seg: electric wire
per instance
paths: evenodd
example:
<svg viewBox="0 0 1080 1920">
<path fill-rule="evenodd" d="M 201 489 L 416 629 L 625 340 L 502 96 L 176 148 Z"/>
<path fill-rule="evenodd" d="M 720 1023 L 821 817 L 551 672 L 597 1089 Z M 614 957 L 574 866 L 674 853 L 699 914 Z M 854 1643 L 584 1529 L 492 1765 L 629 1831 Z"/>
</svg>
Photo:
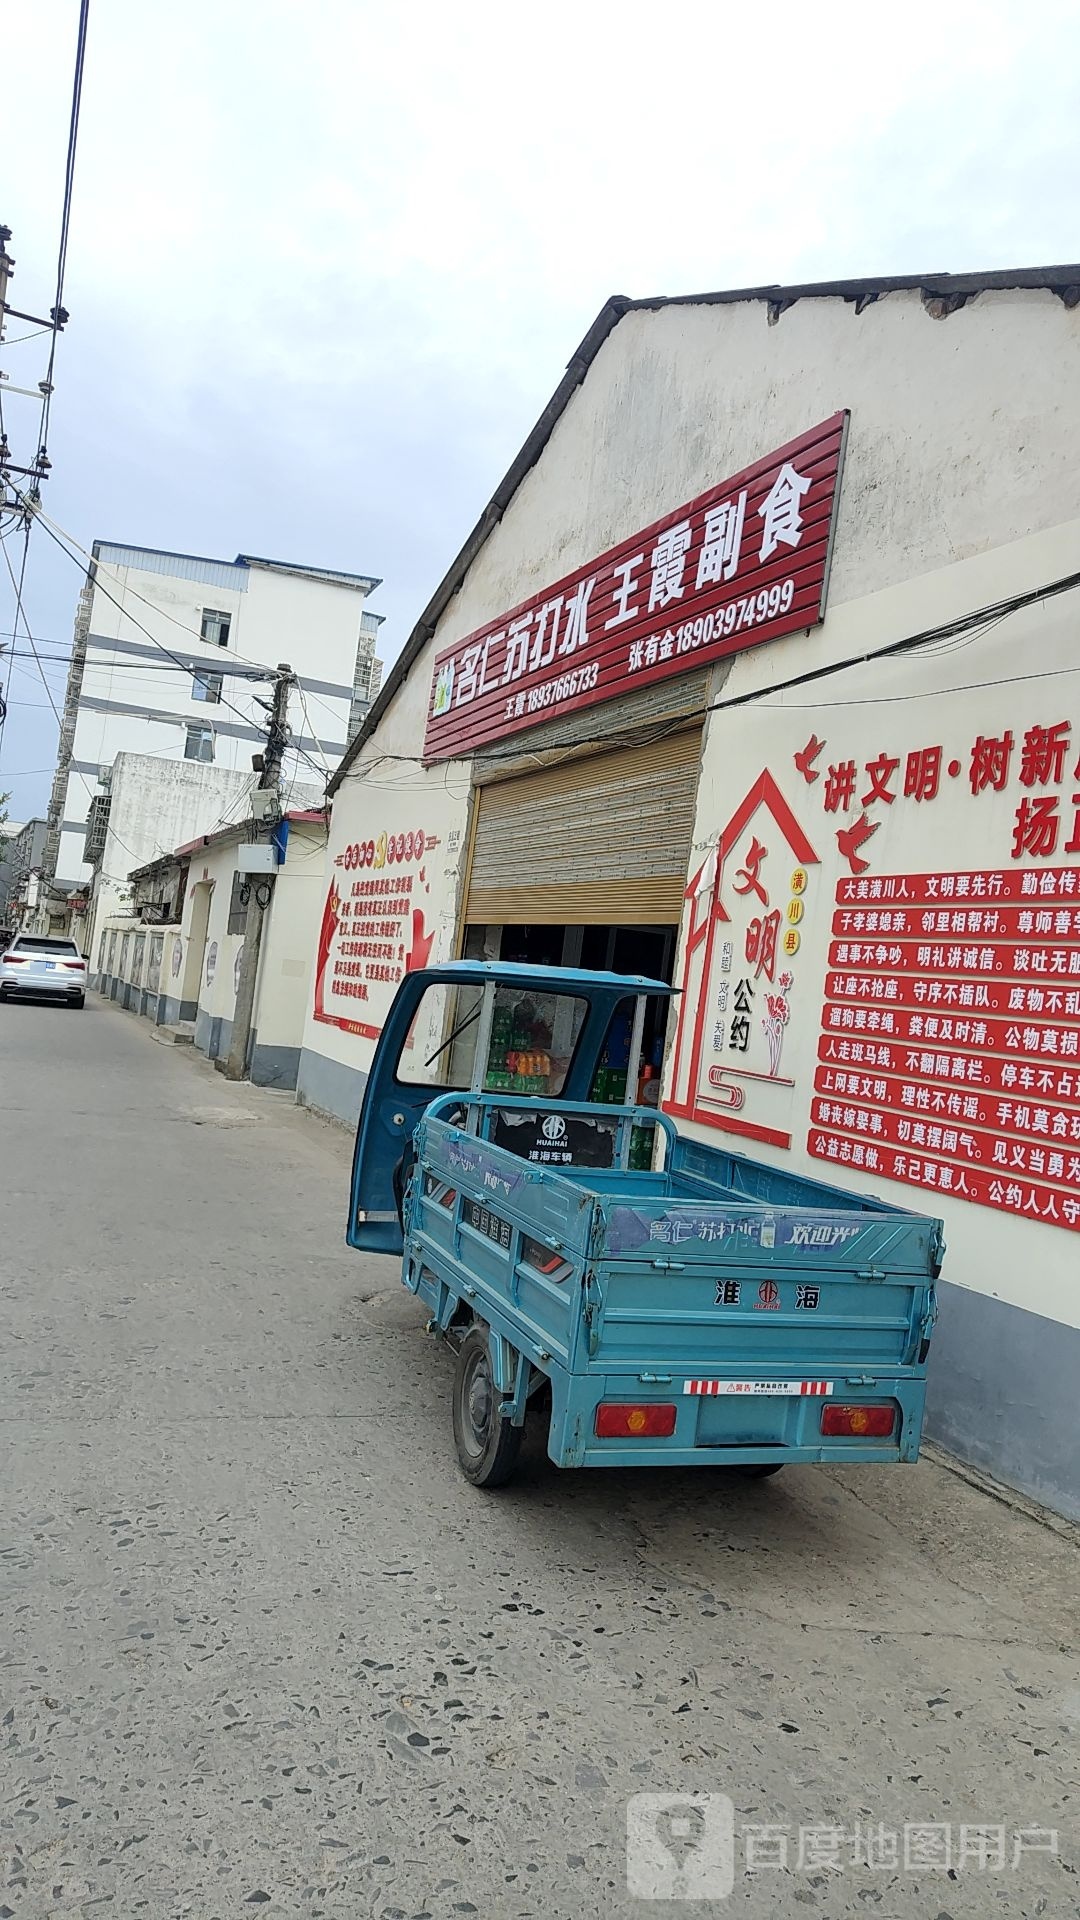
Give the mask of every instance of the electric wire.
<svg viewBox="0 0 1080 1920">
<path fill-rule="evenodd" d="M 124 617 L 150 640 L 153 645 L 178 667 L 190 676 L 193 671 L 192 667 L 169 649 L 142 622 L 138 620 L 104 584 L 100 577 L 100 563 L 92 562 L 94 569 L 94 587 L 122 613 Z M 47 516 L 38 509 L 36 516 L 42 523 L 46 533 L 66 556 L 83 572 L 82 564 L 77 555 L 55 531 Z M 253 717 L 222 696 L 218 703 L 227 708 L 250 728 Z M 262 667 L 261 671 L 266 680 L 271 681 L 276 677 L 271 670 Z M 213 659 L 210 655 L 205 662 L 207 672 L 213 672 Z M 259 665 L 252 662 L 243 662 L 249 665 Z"/>
<path fill-rule="evenodd" d="M 551 768 L 579 754 L 584 747 L 650 743 L 703 721 L 709 714 L 756 703 L 770 704 L 778 711 L 815 710 L 830 706 L 886 704 L 1062 676 L 1080 671 L 1080 665 L 1038 672 L 996 676 L 958 686 L 907 694 L 866 696 L 848 701 L 799 703 L 775 700 L 774 696 L 869 663 L 924 648 L 929 658 L 935 657 L 934 643 L 968 636 L 971 641 L 982 638 L 1011 615 L 1075 590 L 1080 584 L 1080 571 L 1072 573 L 866 652 L 829 663 L 669 718 L 651 732 L 611 729 L 566 743 L 566 752 L 559 758 L 559 746 L 530 750 L 518 745 L 491 751 L 482 746 L 465 753 L 447 755 L 443 766 L 479 761 L 484 766 L 512 760 L 534 759 Z M 355 759 L 337 768 L 336 785 L 357 767 L 357 776 L 374 787 L 431 790 L 429 781 L 373 780 L 364 769 L 395 762 L 419 769 L 421 755 L 377 754 L 358 767 Z M 938 655 L 952 650 L 939 646 Z"/>
<path fill-rule="evenodd" d="M 24 530 L 23 557 L 19 575 L 17 580 L 7 549 L 6 541 L 0 539 L 0 547 L 16 596 L 16 625 L 21 616 L 24 632 L 36 662 L 42 683 L 58 727 L 62 733 L 63 722 L 39 659 L 35 640 L 30 628 L 23 604 L 23 591 L 29 546 L 30 524 L 28 519 Z M 116 840 L 132 858 L 138 861 L 140 857 L 113 829 Z M 96 797 L 93 790 L 82 774 L 71 767 L 68 772 L 74 771 L 91 799 Z"/>
<path fill-rule="evenodd" d="M 100 577 L 101 563 L 91 558 L 95 588 L 118 609 L 125 618 L 150 640 L 153 645 L 186 673 L 191 674 L 194 670 L 160 641 L 104 584 Z M 36 517 L 43 523 L 46 533 L 78 568 L 83 571 L 80 560 L 67 544 L 68 536 L 58 533 L 47 515 L 38 507 Z M 259 677 L 271 682 L 277 677 L 273 671 L 260 663 L 251 661 L 230 648 L 228 657 L 237 659 L 243 664 L 258 669 Z M 222 695 L 217 704 L 224 706 L 251 728 L 252 717 Z M 306 749 L 294 741 L 289 750 L 304 760 L 321 776 L 322 771 Z M 213 672 L 213 662 L 210 656 L 206 662 L 207 671 Z M 133 589 L 127 589 L 137 599 L 144 599 Z M 78 542 L 72 540 L 71 545 L 82 551 Z M 194 630 L 185 626 L 184 631 L 194 634 Z"/>
<path fill-rule="evenodd" d="M 975 638 L 1012 614 L 1076 589 L 1080 584 L 1079 571 L 933 627 L 841 661 L 825 664 L 771 685 L 710 703 L 707 712 L 724 711 L 876 661 L 896 657 L 932 642 L 977 630 Z M 1000 681 L 977 682 L 972 685 L 1004 684 L 1015 676 L 1006 676 Z"/>
<path fill-rule="evenodd" d="M 50 317 L 53 321 L 46 377 L 44 382 L 39 443 L 39 460 L 45 458 L 50 417 L 57 339 L 63 323 L 63 297 L 67 258 L 79 123 L 89 6 L 89 0 L 81 0 L 79 18 L 65 167 L 60 236 L 57 263 L 55 301 Z"/>
<path fill-rule="evenodd" d="M 193 672 L 192 667 L 180 659 L 168 648 L 140 621 L 123 604 L 104 584 L 100 578 L 100 562 L 93 562 L 91 555 L 91 561 L 94 568 L 94 585 L 121 613 L 128 620 L 150 640 L 152 644 L 178 668 L 190 676 Z M 43 523 L 46 533 L 82 573 L 83 568 L 76 554 L 71 552 L 65 541 L 54 529 L 49 519 L 37 505 L 33 505 L 28 497 L 23 504 Z M 62 722 L 38 656 L 36 646 L 23 614 L 24 628 L 36 661 L 41 678 L 59 726 Z M 257 732 L 252 726 L 252 716 L 222 696 L 216 704 L 222 705 L 244 722 L 245 727 Z M 290 749 L 294 754 L 308 762 L 324 783 L 327 776 L 302 746 L 295 742 Z M 116 839 L 133 860 L 142 865 L 141 857 L 112 830 Z M 260 677 L 270 680 L 275 677 L 268 669 L 261 667 L 259 663 L 243 660 L 243 664 L 259 668 Z M 95 795 L 84 777 L 80 772 L 77 776 L 92 799 Z M 318 741 L 308 713 L 308 725 L 322 752 L 321 745 Z M 176 725 L 187 725 L 186 719 L 177 718 Z M 298 779 L 298 770 L 293 775 L 293 787 Z M 27 543 L 29 536 L 29 516 L 27 522 Z M 231 654 L 233 658 L 244 659 L 241 655 Z M 212 668 L 212 658 L 207 661 L 208 668 Z M 213 731 L 213 722 L 208 719 L 207 723 Z M 87 663 L 84 656 L 84 670 Z M 136 593 L 135 598 L 143 599 Z M 166 849 L 158 849 L 164 854 Z M 184 629 L 193 633 L 193 629 Z M 77 547 L 77 542 L 71 542 Z"/>
<path fill-rule="evenodd" d="M 308 726 L 309 732 L 323 760 L 328 778 L 332 771 L 331 764 L 324 747 L 316 732 L 315 727 L 312 721 L 305 691 L 297 680 L 296 685 L 302 711 Z"/>
<path fill-rule="evenodd" d="M 120 570 L 111 568 L 111 564 L 96 558 L 71 534 L 39 507 L 38 516 L 54 537 L 59 537 L 84 558 L 95 571 L 95 577 L 99 577 L 102 569 L 115 573 Z M 163 608 L 150 601 L 128 582 L 125 588 L 126 594 L 140 602 L 159 617 L 167 620 L 181 631 L 196 639 L 202 639 L 201 633 Z M 239 662 L 257 669 L 269 680 L 275 677 L 273 670 L 230 645 L 229 654 Z M 320 705 L 338 721 L 341 717 L 325 700 L 309 689 L 308 694 L 311 700 Z M 144 632 L 148 631 L 128 612 L 126 617 Z M 106 595 L 118 605 L 113 595 Z M 155 640 L 155 645 L 163 644 Z"/>
<path fill-rule="evenodd" d="M 59 727 L 61 719 L 47 681 L 25 613 L 23 602 L 29 547 L 30 524 L 27 520 L 24 529 L 22 557 L 18 577 L 12 567 L 5 539 L 0 538 L 0 546 L 15 595 L 15 624 L 17 629 L 20 617 L 43 685 Z M 0 716 L 0 745 L 2 745 L 4 721 Z"/>
</svg>

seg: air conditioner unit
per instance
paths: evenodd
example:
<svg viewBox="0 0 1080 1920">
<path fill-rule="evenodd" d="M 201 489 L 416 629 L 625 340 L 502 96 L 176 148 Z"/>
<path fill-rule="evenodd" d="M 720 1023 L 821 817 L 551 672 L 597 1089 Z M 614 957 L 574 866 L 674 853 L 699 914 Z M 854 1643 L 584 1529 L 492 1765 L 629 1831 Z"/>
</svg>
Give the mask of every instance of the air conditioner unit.
<svg viewBox="0 0 1080 1920">
<path fill-rule="evenodd" d="M 112 777 L 113 770 L 111 765 L 100 765 L 97 774 L 98 783 L 105 791 L 111 791 Z"/>
</svg>

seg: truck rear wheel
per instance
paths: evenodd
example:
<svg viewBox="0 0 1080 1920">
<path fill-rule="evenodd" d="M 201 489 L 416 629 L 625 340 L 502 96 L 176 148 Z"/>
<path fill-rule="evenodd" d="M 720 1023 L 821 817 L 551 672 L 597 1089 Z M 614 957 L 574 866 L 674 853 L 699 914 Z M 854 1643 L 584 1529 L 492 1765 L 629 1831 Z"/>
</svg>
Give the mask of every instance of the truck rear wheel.
<svg viewBox="0 0 1080 1920">
<path fill-rule="evenodd" d="M 453 1389 L 453 1428 L 459 1464 L 466 1478 L 476 1487 L 493 1488 L 505 1484 L 515 1470 L 524 1430 L 499 1415 L 500 1395 L 494 1380 L 488 1336 L 484 1328 L 472 1327 L 459 1350 Z"/>
</svg>

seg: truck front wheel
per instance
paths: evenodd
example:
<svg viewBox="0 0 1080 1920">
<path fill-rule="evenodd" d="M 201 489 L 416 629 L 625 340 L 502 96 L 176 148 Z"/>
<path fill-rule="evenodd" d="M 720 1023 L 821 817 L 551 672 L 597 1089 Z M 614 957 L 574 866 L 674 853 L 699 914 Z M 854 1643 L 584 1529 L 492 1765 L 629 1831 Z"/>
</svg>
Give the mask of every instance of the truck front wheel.
<svg viewBox="0 0 1080 1920">
<path fill-rule="evenodd" d="M 524 1431 L 499 1415 L 500 1395 L 494 1380 L 488 1336 L 483 1328 L 473 1327 L 459 1349 L 453 1391 L 453 1424 L 458 1460 L 465 1477 L 476 1487 L 493 1488 L 505 1484 L 515 1469 Z"/>
</svg>

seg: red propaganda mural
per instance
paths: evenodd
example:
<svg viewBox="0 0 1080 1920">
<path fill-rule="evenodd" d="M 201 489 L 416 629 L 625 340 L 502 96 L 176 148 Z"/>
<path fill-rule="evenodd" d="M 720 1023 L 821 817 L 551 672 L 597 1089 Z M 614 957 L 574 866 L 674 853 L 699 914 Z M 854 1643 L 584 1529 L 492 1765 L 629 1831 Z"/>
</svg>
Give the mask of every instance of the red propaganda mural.
<svg viewBox="0 0 1080 1920">
<path fill-rule="evenodd" d="M 643 530 L 437 655 L 434 668 L 424 749 L 425 760 L 436 760 L 521 732 L 545 720 L 587 707 L 814 625 L 824 618 L 830 553 L 848 415 L 835 416 Z"/>
<path fill-rule="evenodd" d="M 1080 1228 L 1080 868 L 1058 866 L 844 878 L 837 886 L 807 1147 L 816 1158 L 1074 1230 Z M 1017 818 L 1016 839 L 1024 839 L 1027 825 Z"/>
<path fill-rule="evenodd" d="M 836 885 L 807 1148 L 815 1157 L 1075 1231 L 1080 1225 L 1080 864 L 1080 744 L 1070 718 L 1049 715 L 1036 723 L 929 739 L 903 753 L 884 743 L 858 757 L 833 752 L 815 733 L 793 757 L 796 773 L 815 790 L 848 875 Z M 983 814 L 990 860 L 1019 862 L 964 871 L 875 873 L 879 827 L 913 809 L 934 835 L 932 808 L 947 795 L 939 834 L 955 832 L 959 803 L 966 840 Z"/>
<path fill-rule="evenodd" d="M 314 1018 L 366 1039 L 377 1039 L 397 987 L 404 974 L 427 965 L 435 936 L 426 923 L 431 888 L 428 860 L 440 843 L 437 836 L 413 829 L 346 846 L 336 857 L 319 933 L 314 996 Z"/>
<path fill-rule="evenodd" d="M 1051 859 L 1057 854 L 1080 856 L 1080 754 L 1080 738 L 1074 742 L 1069 718 L 993 734 L 970 733 L 947 746 L 939 739 L 903 753 L 883 747 L 870 757 L 830 756 L 826 741 L 813 733 L 805 746 L 792 756 L 795 770 L 808 785 L 816 788 L 840 853 L 852 875 L 865 874 L 875 863 L 874 836 L 893 809 L 926 811 L 943 797 L 988 806 L 987 796 L 1009 793 L 1014 804 L 1010 841 L 1002 845 L 997 857 Z"/>
<path fill-rule="evenodd" d="M 689 905 L 670 1096 L 664 1107 L 669 1114 L 786 1149 L 793 1138 L 787 1120 L 795 1082 L 784 1066 L 785 1041 L 798 1004 L 800 931 L 812 869 L 819 859 L 770 772 L 765 770 L 747 794 L 686 888 Z"/>
</svg>

